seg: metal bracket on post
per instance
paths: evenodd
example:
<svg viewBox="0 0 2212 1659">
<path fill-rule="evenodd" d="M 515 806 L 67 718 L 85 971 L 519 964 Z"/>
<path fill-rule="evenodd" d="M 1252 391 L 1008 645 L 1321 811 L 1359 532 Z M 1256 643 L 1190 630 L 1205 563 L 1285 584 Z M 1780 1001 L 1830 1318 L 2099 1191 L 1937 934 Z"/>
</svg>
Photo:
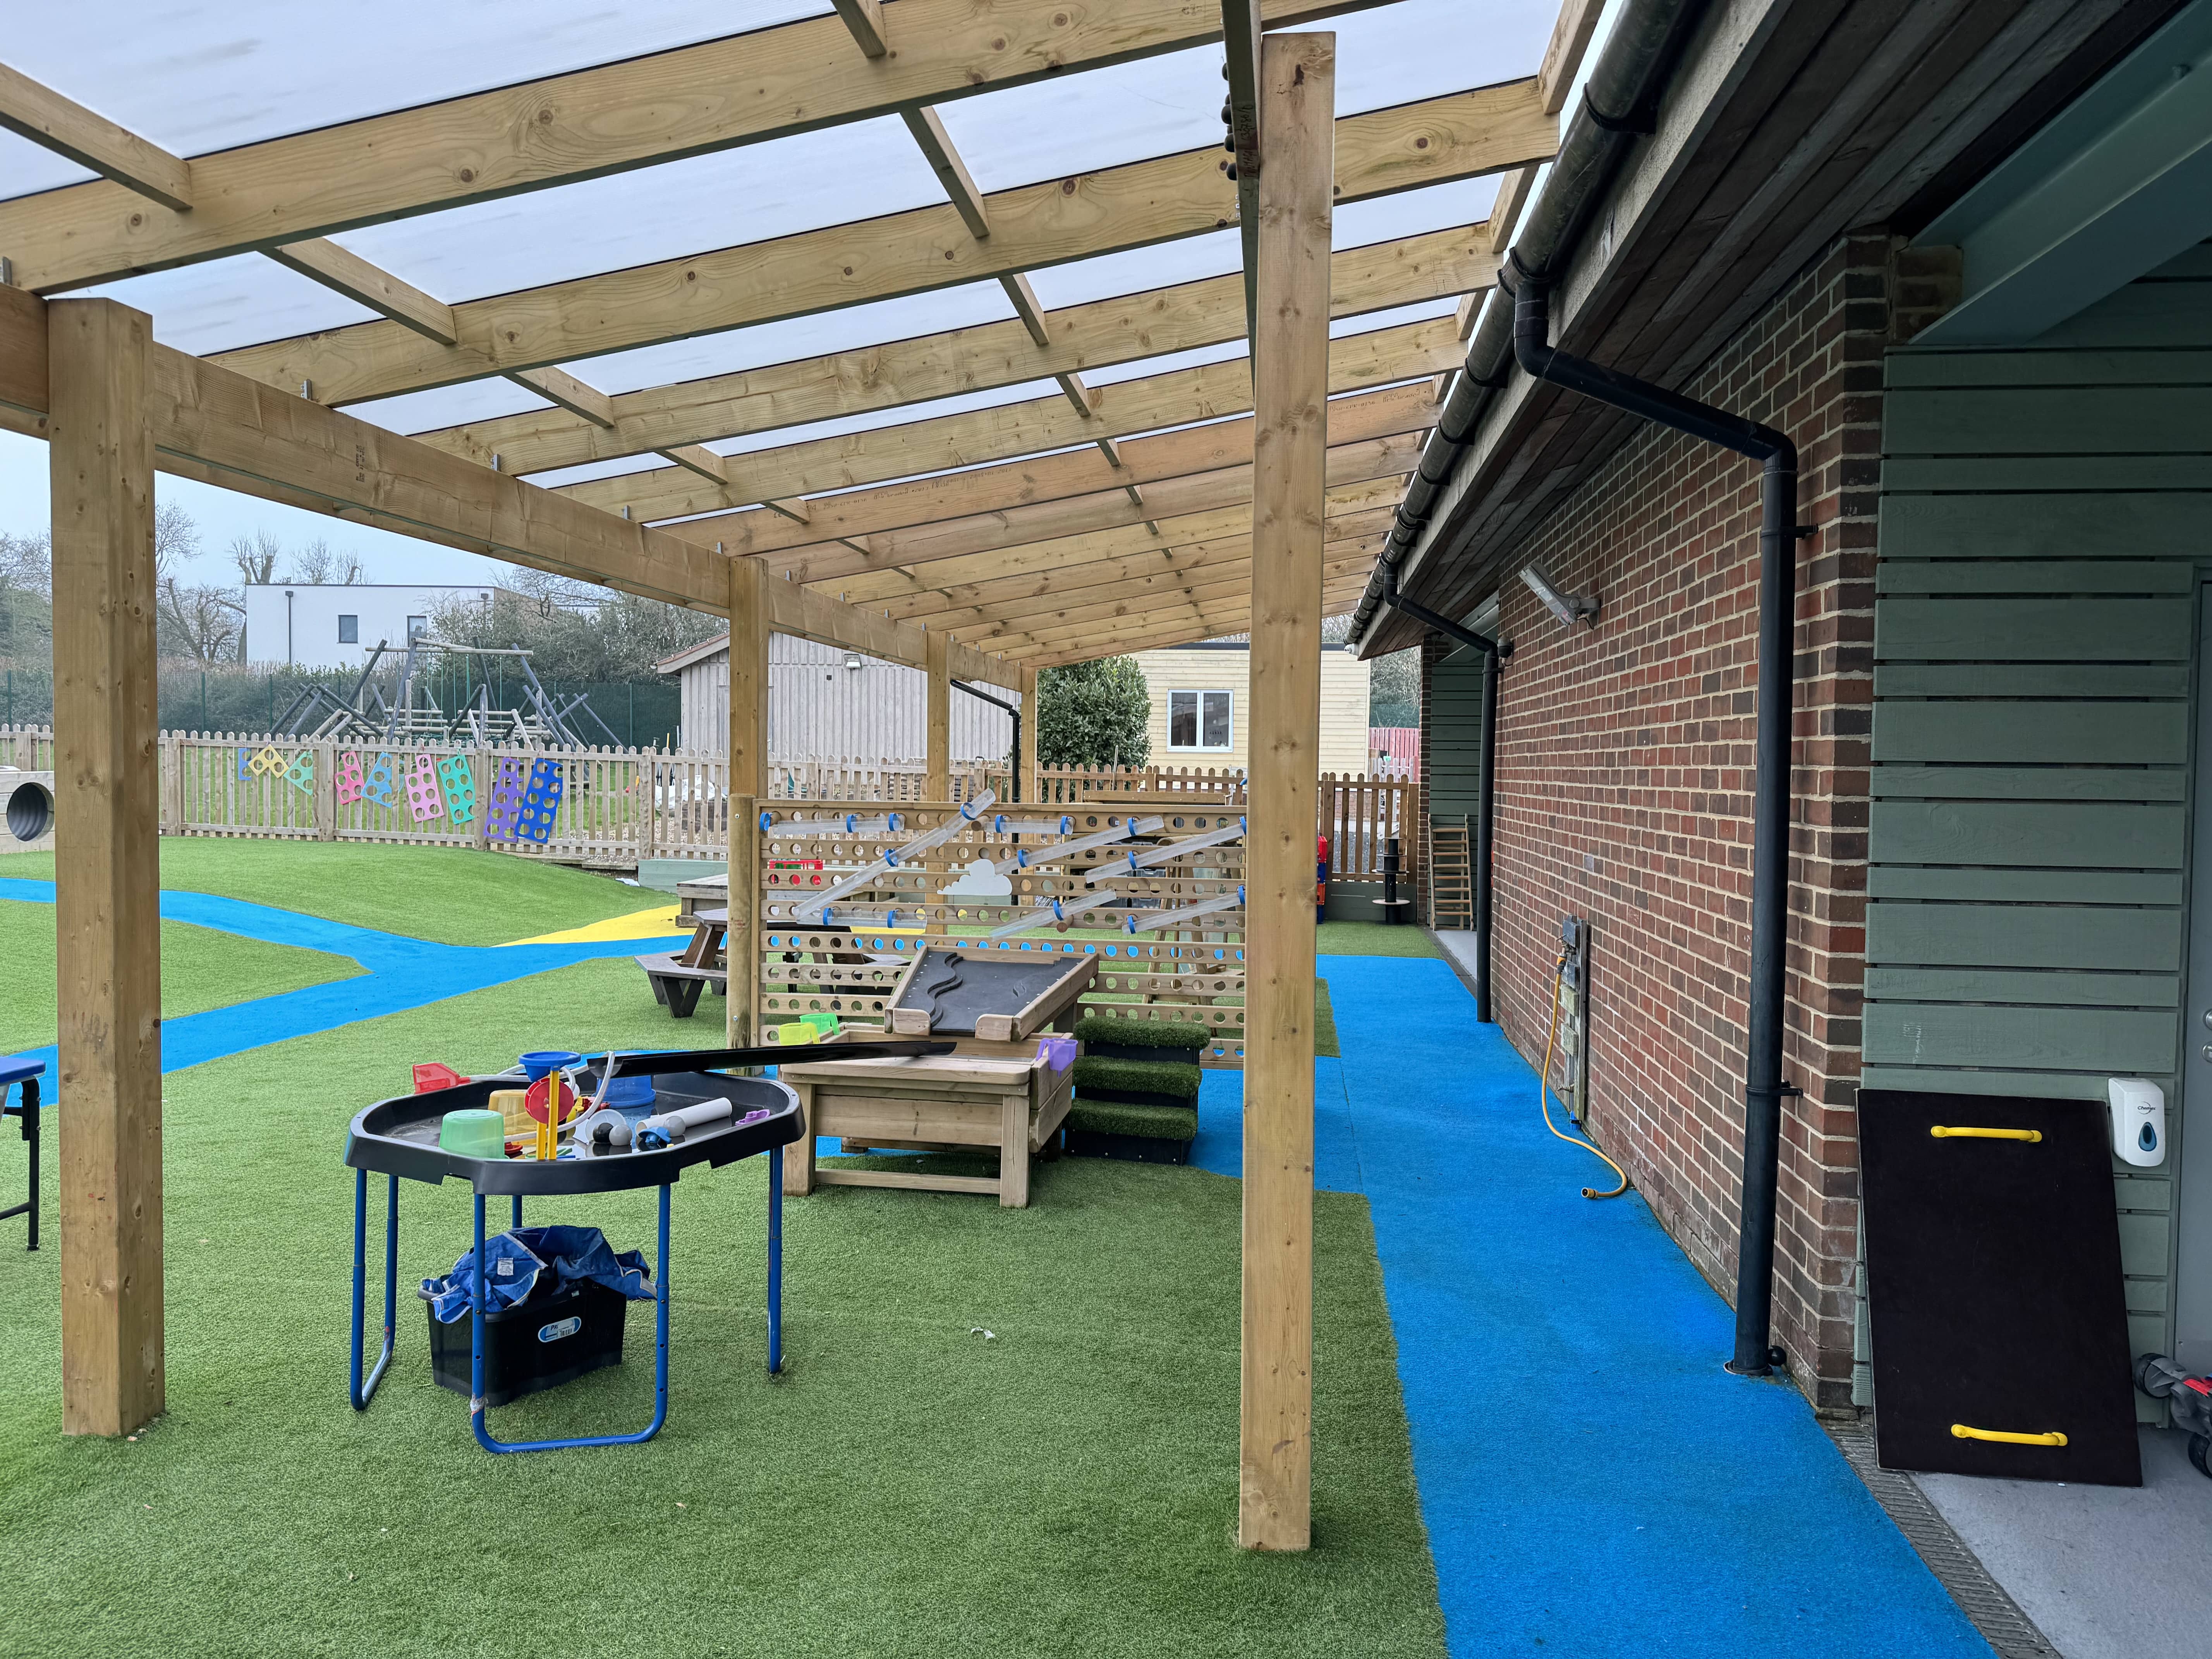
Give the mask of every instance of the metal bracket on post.
<svg viewBox="0 0 2212 1659">
<path fill-rule="evenodd" d="M 1222 0 L 1225 58 L 1223 75 L 1229 86 L 1222 112 L 1227 135 L 1224 147 L 1234 157 L 1226 166 L 1227 177 L 1237 184 L 1244 286 L 1248 316 L 1248 342 L 1256 337 L 1257 295 L 1258 183 L 1261 171 L 1259 68 L 1262 29 L 1259 0 Z"/>
</svg>

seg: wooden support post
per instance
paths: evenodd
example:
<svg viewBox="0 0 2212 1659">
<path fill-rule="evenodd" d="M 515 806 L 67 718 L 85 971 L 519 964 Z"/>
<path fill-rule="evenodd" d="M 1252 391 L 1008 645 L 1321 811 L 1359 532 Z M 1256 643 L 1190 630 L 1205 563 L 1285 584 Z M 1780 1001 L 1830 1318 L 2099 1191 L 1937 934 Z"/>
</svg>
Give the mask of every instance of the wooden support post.
<svg viewBox="0 0 2212 1659">
<path fill-rule="evenodd" d="M 1018 757 L 1018 781 L 1020 799 L 1030 803 L 1042 801 L 1043 794 L 1037 778 L 1037 751 L 1041 708 L 1038 693 L 1039 670 L 1026 668 L 1020 670 L 1021 733 Z"/>
<path fill-rule="evenodd" d="M 950 707 L 951 690 L 949 669 L 950 635 L 932 629 L 926 637 L 927 705 L 925 800 L 943 801 L 951 799 L 950 775 Z"/>
<path fill-rule="evenodd" d="M 55 686 L 58 1010 L 63 1423 L 64 1433 L 116 1436 L 134 1430 L 164 1409 L 158 849 L 159 798 L 155 631 L 154 443 L 147 411 L 153 341 L 149 317 L 109 300 L 72 300 L 48 307 Z"/>
<path fill-rule="evenodd" d="M 728 667 L 726 788 L 729 805 L 725 987 L 726 1042 L 732 1047 L 748 1046 L 754 1041 L 759 951 L 755 924 L 759 890 L 756 799 L 766 794 L 770 579 L 764 563 L 740 557 L 732 562 Z"/>
<path fill-rule="evenodd" d="M 1301 1551 L 1310 1545 L 1316 939 L 1313 907 L 1318 751 L 1333 152 L 1334 34 L 1270 34 L 1261 45 L 1256 328 L 1253 353 L 1255 415 L 1250 653 L 1252 680 L 1269 695 L 1251 700 L 1243 1190 L 1239 1541 L 1249 1548 Z"/>
</svg>

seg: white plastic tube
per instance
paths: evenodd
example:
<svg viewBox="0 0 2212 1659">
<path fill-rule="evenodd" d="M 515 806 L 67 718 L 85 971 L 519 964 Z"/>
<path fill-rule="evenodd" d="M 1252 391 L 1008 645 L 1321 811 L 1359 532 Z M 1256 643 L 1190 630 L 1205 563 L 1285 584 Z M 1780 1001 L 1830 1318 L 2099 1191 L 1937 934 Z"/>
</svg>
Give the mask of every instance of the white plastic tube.
<svg viewBox="0 0 2212 1659">
<path fill-rule="evenodd" d="M 1246 834 L 1245 820 L 1240 817 L 1237 825 L 1128 854 L 1125 868 L 1103 863 L 1085 874 L 1086 884 L 1166 864 L 1182 856 L 1242 838 Z"/>
<path fill-rule="evenodd" d="M 906 862 L 947 842 L 975 823 L 979 816 L 996 802 L 994 793 L 988 789 L 962 805 L 957 815 L 932 830 L 923 831 L 896 849 L 886 852 L 877 860 L 817 895 L 811 895 L 793 911 L 793 920 L 801 925 L 826 925 L 827 908 L 836 901 L 862 889 Z"/>
<path fill-rule="evenodd" d="M 683 1140 L 690 1130 L 729 1118 L 733 1113 L 732 1103 L 727 1097 L 719 1097 L 649 1117 L 636 1126 L 633 1138 L 641 1150 Z"/>
<path fill-rule="evenodd" d="M 1039 927 L 1068 920 L 1078 915 L 1115 901 L 1120 896 L 1109 888 L 1080 899 L 1048 901 L 1045 904 L 1000 925 L 983 937 L 994 941 Z"/>
<path fill-rule="evenodd" d="M 1140 820 L 1127 819 L 1122 826 L 1104 830 L 1061 844 L 1026 852 L 1028 856 L 1019 861 L 1024 866 L 1058 862 L 1072 856 L 1157 831 L 1164 823 L 1159 817 Z"/>
<path fill-rule="evenodd" d="M 994 816 L 991 824 L 993 833 L 1000 835 L 1017 834 L 1066 835 L 1072 833 L 1073 827 L 1073 817 L 1064 815 L 1055 819 L 1017 819 L 1002 813 Z"/>
<path fill-rule="evenodd" d="M 1237 907 L 1244 902 L 1244 890 L 1241 886 L 1234 895 L 1224 895 L 1169 911 L 1128 913 L 1125 923 L 1125 931 L 1131 934 L 1171 927 L 1208 915 Z"/>
</svg>

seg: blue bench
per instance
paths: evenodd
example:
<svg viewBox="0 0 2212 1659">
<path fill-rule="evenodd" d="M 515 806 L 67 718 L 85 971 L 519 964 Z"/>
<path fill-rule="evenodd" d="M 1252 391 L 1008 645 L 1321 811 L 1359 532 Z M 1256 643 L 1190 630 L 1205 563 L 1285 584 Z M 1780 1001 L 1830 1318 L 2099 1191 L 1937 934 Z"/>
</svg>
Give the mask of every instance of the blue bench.
<svg viewBox="0 0 2212 1659">
<path fill-rule="evenodd" d="M 0 1210 L 0 1220 L 27 1214 L 28 1219 L 28 1249 L 37 1250 L 39 1236 L 40 1148 L 40 1096 L 39 1080 L 46 1070 L 45 1061 L 23 1056 L 0 1057 L 0 1117 L 13 1115 L 20 1118 L 21 1139 L 29 1146 L 29 1184 L 27 1202 Z"/>
</svg>

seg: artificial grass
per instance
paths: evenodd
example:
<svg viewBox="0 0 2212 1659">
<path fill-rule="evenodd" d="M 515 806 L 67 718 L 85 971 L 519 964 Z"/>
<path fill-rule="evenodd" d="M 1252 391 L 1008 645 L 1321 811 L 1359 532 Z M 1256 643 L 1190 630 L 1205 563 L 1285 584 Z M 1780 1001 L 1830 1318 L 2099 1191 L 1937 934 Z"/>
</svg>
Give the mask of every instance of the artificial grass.
<svg viewBox="0 0 2212 1659">
<path fill-rule="evenodd" d="M 1414 957 L 1441 957 L 1443 954 L 1423 927 L 1408 924 L 1392 926 L 1379 923 L 1337 921 L 1320 924 L 1316 930 L 1317 953 Z"/>
<path fill-rule="evenodd" d="M 1074 1061 L 1074 1085 L 1079 1098 L 1097 1099 L 1100 1094 L 1139 1093 L 1160 1095 L 1194 1102 L 1200 1089 L 1200 1068 L 1194 1062 L 1141 1061 L 1085 1054 Z"/>
<path fill-rule="evenodd" d="M 270 841 L 205 836 L 163 836 L 160 842 L 161 883 L 167 888 L 220 895 L 414 938 L 459 945 L 491 945 L 582 926 L 652 908 L 665 896 L 598 875 L 507 854 L 363 842 Z M 0 857 L 0 876 L 52 879 L 52 854 L 21 854 Z"/>
<path fill-rule="evenodd" d="M 595 963 L 172 1074 L 165 1085 L 168 1413 L 134 1443 L 61 1437 L 57 1251 L 0 1248 L 0 1478 L 10 1543 L 0 1650 L 204 1655 L 869 1656 L 1442 1655 L 1443 1633 L 1413 1482 L 1392 1336 L 1364 1200 L 1317 1194 L 1314 1551 L 1292 1557 L 1237 1549 L 1239 1185 L 1198 1170 L 1083 1159 L 1039 1164 L 1025 1211 L 965 1196 L 836 1188 L 785 1206 L 787 1375 L 764 1376 L 763 1159 L 685 1176 L 674 1193 L 672 1407 L 666 1431 L 647 1446 L 494 1459 L 473 1445 L 463 1402 L 431 1384 L 416 1280 L 448 1267 L 467 1240 L 468 1189 L 402 1183 L 400 1337 L 394 1371 L 367 1413 L 352 1413 L 343 1392 L 353 1182 L 338 1161 L 347 1118 L 422 1058 L 482 1069 L 532 1047 L 703 1045 L 714 1026 L 671 1024 L 628 962 Z M 492 1415 L 502 1435 L 635 1426 L 650 1415 L 650 1312 L 636 1310 L 626 1364 Z M 530 1218 L 600 1224 L 617 1246 L 651 1245 L 651 1194 L 532 1202 Z M 2 1137 L 0 1188 L 21 1180 L 20 1151 Z M 380 1261 L 381 1195 L 373 1190 L 370 1263 Z"/>
<path fill-rule="evenodd" d="M 1315 1022 L 1316 1057 L 1340 1058 L 1341 1051 L 1328 981 L 1324 979 L 1317 979 L 1316 984 L 1316 1011 Z"/>
<path fill-rule="evenodd" d="M 358 975 L 363 970 L 351 959 L 332 954 L 250 939 L 181 922 L 163 921 L 159 923 L 162 1015 L 172 1018 Z M 56 1041 L 58 1029 L 56 908 L 52 904 L 0 900 L 0 963 L 4 963 L 8 992 L 0 1000 L 0 1054 L 44 1046 Z M 10 873 L 0 862 L 0 874 Z"/>
<path fill-rule="evenodd" d="M 1089 1133 L 1188 1141 L 1194 1139 L 1199 1125 L 1196 1107 L 1166 1107 L 1114 1101 L 1078 1100 L 1072 1103 L 1065 1122 L 1069 1128 Z"/>
<path fill-rule="evenodd" d="M 1088 1014 L 1077 1022 L 1073 1034 L 1082 1044 L 1105 1043 L 1139 1048 L 1199 1052 L 1212 1040 L 1207 1029 L 1192 1022 L 1170 1020 L 1133 1020 Z"/>
</svg>

